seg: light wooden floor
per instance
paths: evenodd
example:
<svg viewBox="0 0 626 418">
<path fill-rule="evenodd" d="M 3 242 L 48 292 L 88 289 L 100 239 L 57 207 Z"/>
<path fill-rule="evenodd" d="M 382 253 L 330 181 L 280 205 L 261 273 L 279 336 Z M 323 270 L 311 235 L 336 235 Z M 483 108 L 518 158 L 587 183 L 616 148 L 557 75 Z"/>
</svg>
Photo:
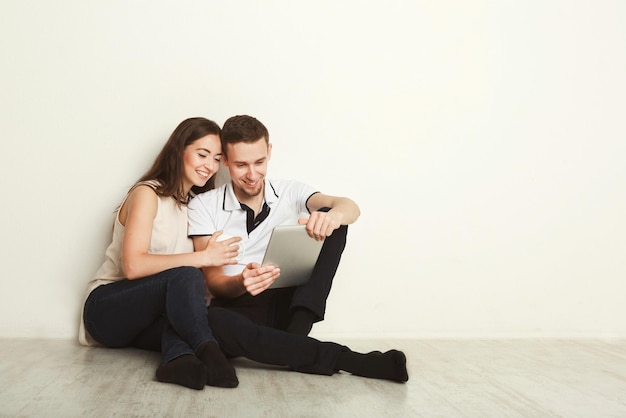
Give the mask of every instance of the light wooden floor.
<svg viewBox="0 0 626 418">
<path fill-rule="evenodd" d="M 340 341 L 360 351 L 394 348 L 403 349 L 408 356 L 410 381 L 404 384 L 361 378 L 342 373 L 331 377 L 307 375 L 264 366 L 242 359 L 235 360 L 240 383 L 237 389 L 205 388 L 202 392 L 156 382 L 153 377 L 159 354 L 131 349 L 116 350 L 80 347 L 72 341 L 0 339 L 0 417 L 382 417 L 626 417 L 626 341 L 572 340 L 365 340 Z"/>
</svg>

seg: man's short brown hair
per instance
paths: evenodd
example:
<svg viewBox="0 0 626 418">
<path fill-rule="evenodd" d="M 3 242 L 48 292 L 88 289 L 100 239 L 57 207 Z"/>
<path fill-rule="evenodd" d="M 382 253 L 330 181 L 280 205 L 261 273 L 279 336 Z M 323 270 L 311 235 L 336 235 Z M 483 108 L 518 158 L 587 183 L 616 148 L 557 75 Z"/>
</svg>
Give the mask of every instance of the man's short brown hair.
<svg viewBox="0 0 626 418">
<path fill-rule="evenodd" d="M 264 138 L 267 144 L 269 144 L 269 133 L 266 127 L 258 120 L 252 116 L 244 115 L 231 116 L 226 120 L 222 128 L 221 137 L 222 152 L 227 158 L 227 145 L 241 142 L 252 143 Z"/>
</svg>

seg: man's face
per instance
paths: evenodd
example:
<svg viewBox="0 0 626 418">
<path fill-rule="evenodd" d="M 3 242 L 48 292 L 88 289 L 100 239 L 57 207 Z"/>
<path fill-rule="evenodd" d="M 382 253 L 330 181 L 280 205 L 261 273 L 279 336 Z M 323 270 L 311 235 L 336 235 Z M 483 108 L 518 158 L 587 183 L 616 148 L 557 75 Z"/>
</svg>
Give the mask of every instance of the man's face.
<svg viewBox="0 0 626 418">
<path fill-rule="evenodd" d="M 224 156 L 223 160 L 224 165 L 228 167 L 235 193 L 239 200 L 243 203 L 262 194 L 264 190 L 264 181 L 267 170 L 267 164 L 271 156 L 271 144 L 266 144 L 265 139 L 262 138 L 253 143 L 246 143 L 242 142 L 227 145 L 227 153 L 228 157 Z"/>
</svg>

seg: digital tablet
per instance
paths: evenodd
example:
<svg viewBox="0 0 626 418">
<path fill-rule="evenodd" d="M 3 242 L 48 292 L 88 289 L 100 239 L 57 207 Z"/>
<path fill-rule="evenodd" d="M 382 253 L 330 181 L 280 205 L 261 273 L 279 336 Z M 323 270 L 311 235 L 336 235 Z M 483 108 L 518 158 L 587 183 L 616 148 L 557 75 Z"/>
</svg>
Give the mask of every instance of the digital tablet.
<svg viewBox="0 0 626 418">
<path fill-rule="evenodd" d="M 307 233 L 304 225 L 282 225 L 274 228 L 271 235 L 270 240 L 263 259 L 263 264 L 271 264 L 280 268 L 280 275 L 269 288 L 278 288 L 298 286 L 305 283 L 309 280 L 321 250 L 324 241 L 317 241 L 310 237 Z"/>
</svg>

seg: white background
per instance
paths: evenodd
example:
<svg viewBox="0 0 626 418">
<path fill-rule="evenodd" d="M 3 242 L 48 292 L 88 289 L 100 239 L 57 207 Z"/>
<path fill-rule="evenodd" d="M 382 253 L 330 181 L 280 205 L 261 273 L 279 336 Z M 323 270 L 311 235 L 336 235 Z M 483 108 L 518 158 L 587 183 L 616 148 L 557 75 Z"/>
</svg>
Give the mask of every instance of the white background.
<svg viewBox="0 0 626 418">
<path fill-rule="evenodd" d="M 626 337 L 626 220 L 626 3 L 622 1 L 240 1 L 218 2 L 202 0 L 165 1 L 3 0 L 0 4 L 0 122 L 1 126 L 0 189 L 2 193 L 0 285 L 0 337 L 75 338 L 84 287 L 101 262 L 110 235 L 113 212 L 128 188 L 148 167 L 175 126 L 189 116 L 206 116 L 221 124 L 230 115 L 247 113 L 267 124 L 274 147 L 270 176 L 300 179 L 329 194 L 349 196 L 359 203 L 363 215 L 350 229 L 348 244 L 330 297 L 326 321 L 314 327 L 314 336 L 475 337 Z"/>
</svg>

